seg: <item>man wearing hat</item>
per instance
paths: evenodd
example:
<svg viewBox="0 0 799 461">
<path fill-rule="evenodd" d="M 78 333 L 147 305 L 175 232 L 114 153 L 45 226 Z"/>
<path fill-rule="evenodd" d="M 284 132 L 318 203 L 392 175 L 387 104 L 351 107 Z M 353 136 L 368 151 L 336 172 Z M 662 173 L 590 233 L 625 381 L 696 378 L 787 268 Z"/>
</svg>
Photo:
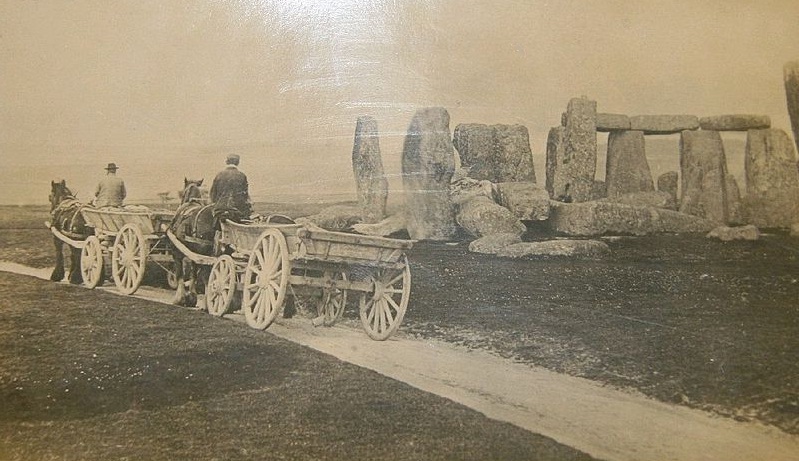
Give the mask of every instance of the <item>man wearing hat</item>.
<svg viewBox="0 0 799 461">
<path fill-rule="evenodd" d="M 95 207 L 121 207 L 126 196 L 126 188 L 123 180 L 115 175 L 118 168 L 115 163 L 108 163 L 106 168 L 107 174 L 99 183 L 96 189 L 94 203 Z"/>
<path fill-rule="evenodd" d="M 226 160 L 226 167 L 215 176 L 210 192 L 210 198 L 214 205 L 214 215 L 218 221 L 225 219 L 230 219 L 237 222 L 249 217 L 251 213 L 251 206 L 248 191 L 248 183 L 246 175 L 238 169 L 240 158 L 238 154 L 229 154 Z"/>
</svg>

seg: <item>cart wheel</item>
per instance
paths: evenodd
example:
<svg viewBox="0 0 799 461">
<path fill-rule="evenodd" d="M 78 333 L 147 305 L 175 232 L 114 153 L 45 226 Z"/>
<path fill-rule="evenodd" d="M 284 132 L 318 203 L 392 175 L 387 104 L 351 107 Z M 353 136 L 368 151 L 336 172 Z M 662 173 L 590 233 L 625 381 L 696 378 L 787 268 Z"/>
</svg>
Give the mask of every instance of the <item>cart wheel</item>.
<svg viewBox="0 0 799 461">
<path fill-rule="evenodd" d="M 124 294 L 130 295 L 136 291 L 143 280 L 148 246 L 139 228 L 132 224 L 126 224 L 120 230 L 115 239 L 112 250 L 112 275 L 117 288 Z"/>
<path fill-rule="evenodd" d="M 86 241 L 81 253 L 81 273 L 85 286 L 91 289 L 99 285 L 103 279 L 104 263 L 102 246 L 99 240 L 96 236 L 89 236 Z"/>
<path fill-rule="evenodd" d="M 317 305 L 317 315 L 321 316 L 324 315 L 323 326 L 332 326 L 340 319 L 344 311 L 347 299 L 347 290 L 333 286 L 328 286 L 322 289 L 322 297 Z M 347 273 L 326 271 L 323 276 L 324 282 L 347 281 Z"/>
<path fill-rule="evenodd" d="M 248 326 L 258 329 L 265 329 L 273 322 L 284 303 L 290 271 L 287 243 L 284 236 L 279 230 L 273 228 L 266 230 L 262 233 L 250 255 L 243 279 L 243 295 L 242 306 Z"/>
<path fill-rule="evenodd" d="M 209 313 L 215 316 L 221 316 L 229 313 L 231 302 L 234 296 L 236 285 L 235 263 L 231 256 L 227 255 L 223 255 L 216 261 L 212 267 L 208 280 L 205 293 L 206 307 Z"/>
<path fill-rule="evenodd" d="M 374 285 L 374 292 L 362 294 L 360 300 L 360 315 L 362 324 L 369 337 L 375 340 L 385 340 L 398 328 L 402 321 L 406 310 L 410 295 L 411 279 L 410 269 L 405 258 L 403 269 L 378 269 L 370 277 Z"/>
<path fill-rule="evenodd" d="M 164 269 L 166 276 L 166 281 L 168 288 L 175 291 L 178 287 L 178 282 L 176 273 L 174 269 L 170 265 L 170 268 Z"/>
</svg>

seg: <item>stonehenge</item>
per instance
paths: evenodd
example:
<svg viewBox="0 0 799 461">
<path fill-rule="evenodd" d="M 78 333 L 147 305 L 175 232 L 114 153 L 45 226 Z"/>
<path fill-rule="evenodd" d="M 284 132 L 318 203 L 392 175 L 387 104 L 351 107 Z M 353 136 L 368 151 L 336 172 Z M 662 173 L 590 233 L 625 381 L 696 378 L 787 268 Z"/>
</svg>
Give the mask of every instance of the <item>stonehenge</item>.
<svg viewBox="0 0 799 461">
<path fill-rule="evenodd" d="M 358 201 L 361 208 L 362 222 L 367 223 L 376 223 L 385 218 L 388 192 L 388 183 L 384 174 L 380 147 L 377 121 L 372 117 L 365 116 L 357 118 L 355 133 L 354 145 L 352 153 L 352 163 L 356 186 Z"/>
</svg>

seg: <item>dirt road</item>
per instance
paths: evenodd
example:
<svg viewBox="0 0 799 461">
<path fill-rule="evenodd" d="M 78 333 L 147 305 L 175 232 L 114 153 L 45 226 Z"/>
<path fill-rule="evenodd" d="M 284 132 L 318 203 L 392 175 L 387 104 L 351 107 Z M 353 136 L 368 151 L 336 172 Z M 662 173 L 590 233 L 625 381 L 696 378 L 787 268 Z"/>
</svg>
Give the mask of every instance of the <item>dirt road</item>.
<svg viewBox="0 0 799 461">
<path fill-rule="evenodd" d="M 268 333 L 293 341 L 432 393 L 463 404 L 497 420 L 509 422 L 532 432 L 541 434 L 596 457 L 611 460 L 657 460 L 668 459 L 691 460 L 748 460 L 752 459 L 793 460 L 799 453 L 799 439 L 768 427 L 753 423 L 740 423 L 683 407 L 661 403 L 632 392 L 616 390 L 588 381 L 513 362 L 480 351 L 470 351 L 437 341 L 418 341 L 399 335 L 385 342 L 364 341 L 365 335 L 353 324 L 315 329 L 306 318 L 281 319 L 269 328 Z M 46 277 L 47 272 L 4 263 L 0 270 Z M 141 297 L 167 303 L 169 292 L 148 288 L 141 293 Z M 239 316 L 234 315 L 230 319 L 242 321 Z"/>
</svg>

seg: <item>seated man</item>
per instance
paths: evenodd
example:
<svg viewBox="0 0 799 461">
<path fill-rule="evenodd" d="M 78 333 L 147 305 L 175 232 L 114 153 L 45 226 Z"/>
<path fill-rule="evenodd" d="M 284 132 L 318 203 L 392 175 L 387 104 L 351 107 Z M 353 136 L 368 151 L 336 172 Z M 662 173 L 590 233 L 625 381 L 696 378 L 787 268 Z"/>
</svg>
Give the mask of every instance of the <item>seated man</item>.
<svg viewBox="0 0 799 461">
<path fill-rule="evenodd" d="M 210 191 L 210 198 L 214 205 L 214 216 L 217 222 L 227 218 L 237 223 L 251 215 L 251 208 L 246 175 L 238 169 L 240 159 L 239 155 L 229 154 L 226 160 L 226 168 L 216 175 Z"/>
<path fill-rule="evenodd" d="M 126 189 L 123 179 L 116 176 L 116 172 L 118 168 L 115 163 L 109 163 L 106 168 L 107 174 L 99 183 L 96 189 L 95 196 L 93 203 L 95 207 L 122 207 L 126 194 Z"/>
</svg>

